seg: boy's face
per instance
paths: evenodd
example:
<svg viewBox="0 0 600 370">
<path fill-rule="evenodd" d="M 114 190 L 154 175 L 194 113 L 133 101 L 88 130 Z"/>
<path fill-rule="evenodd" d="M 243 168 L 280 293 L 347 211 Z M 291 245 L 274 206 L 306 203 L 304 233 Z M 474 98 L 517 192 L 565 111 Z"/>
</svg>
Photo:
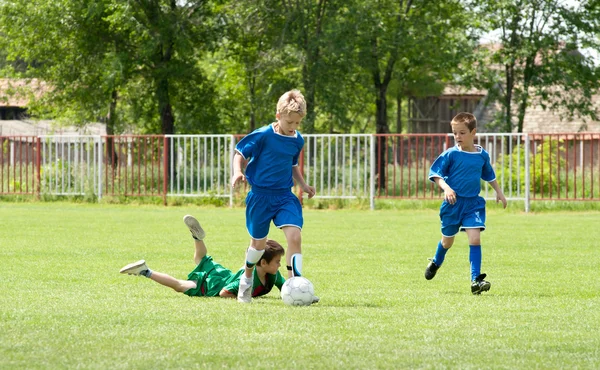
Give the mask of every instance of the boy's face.
<svg viewBox="0 0 600 370">
<path fill-rule="evenodd" d="M 281 260 L 282 256 L 276 256 L 268 263 L 261 261 L 261 266 L 263 270 L 267 273 L 274 275 L 276 274 L 279 269 L 281 265 Z"/>
<path fill-rule="evenodd" d="M 276 115 L 279 125 L 279 133 L 283 135 L 289 136 L 293 136 L 298 128 L 303 118 L 304 117 L 295 112 L 293 112 L 288 114 L 284 113 L 277 113 Z"/>
<path fill-rule="evenodd" d="M 473 148 L 476 129 L 473 129 L 471 132 L 469 129 L 464 123 L 452 124 L 452 131 L 455 141 L 461 148 L 465 149 L 469 149 Z"/>
</svg>

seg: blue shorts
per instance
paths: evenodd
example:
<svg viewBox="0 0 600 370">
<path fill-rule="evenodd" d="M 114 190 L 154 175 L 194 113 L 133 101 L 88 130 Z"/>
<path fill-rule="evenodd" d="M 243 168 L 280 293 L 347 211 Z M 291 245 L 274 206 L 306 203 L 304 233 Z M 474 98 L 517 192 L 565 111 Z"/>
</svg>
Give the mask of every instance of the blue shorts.
<svg viewBox="0 0 600 370">
<path fill-rule="evenodd" d="M 283 191 L 266 191 L 251 189 L 246 198 L 246 227 L 251 237 L 258 240 L 266 238 L 269 232 L 271 220 L 278 229 L 287 226 L 293 226 L 301 229 L 303 225 L 302 207 L 296 195 L 289 190 Z"/>
<path fill-rule="evenodd" d="M 486 202 L 481 196 L 467 198 L 457 197 L 457 202 L 453 205 L 444 200 L 440 208 L 441 232 L 444 237 L 453 237 L 460 231 L 464 231 L 469 228 L 477 228 L 482 231 L 485 230 L 486 213 L 485 206 Z"/>
</svg>

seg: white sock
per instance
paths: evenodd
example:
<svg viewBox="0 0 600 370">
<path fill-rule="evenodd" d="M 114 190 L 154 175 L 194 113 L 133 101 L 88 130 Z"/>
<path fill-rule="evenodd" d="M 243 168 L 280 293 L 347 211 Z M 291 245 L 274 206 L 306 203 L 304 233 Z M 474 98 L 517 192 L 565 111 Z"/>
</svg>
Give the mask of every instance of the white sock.
<svg viewBox="0 0 600 370">
<path fill-rule="evenodd" d="M 253 277 L 249 278 L 243 275 L 240 278 L 240 289 L 241 291 L 243 286 L 244 288 L 252 285 L 252 278 Z"/>
</svg>

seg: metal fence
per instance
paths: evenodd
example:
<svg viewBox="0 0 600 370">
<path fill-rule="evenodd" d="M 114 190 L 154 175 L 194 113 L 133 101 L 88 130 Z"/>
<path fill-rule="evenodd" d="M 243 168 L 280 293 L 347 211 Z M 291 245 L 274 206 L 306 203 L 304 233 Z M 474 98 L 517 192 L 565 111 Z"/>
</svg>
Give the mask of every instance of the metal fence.
<svg viewBox="0 0 600 370">
<path fill-rule="evenodd" d="M 101 198 L 107 196 L 161 196 L 166 204 L 168 197 L 226 197 L 232 205 L 234 194 L 229 185 L 235 144 L 242 136 L 236 135 L 69 136 L 0 136 L 0 194 L 48 195 L 74 195 Z M 441 191 L 427 179 L 430 165 L 441 152 L 454 144 L 452 136 L 447 134 L 343 135 L 305 135 L 305 145 L 300 161 L 306 181 L 317 188 L 316 199 L 368 199 L 373 209 L 376 199 L 440 199 Z M 600 201 L 600 133 L 528 134 L 510 134 L 477 134 L 476 142 L 489 152 L 499 183 L 508 199 L 524 201 L 526 211 L 533 200 Z M 482 197 L 493 200 L 496 196 L 490 186 L 482 182 Z"/>
</svg>

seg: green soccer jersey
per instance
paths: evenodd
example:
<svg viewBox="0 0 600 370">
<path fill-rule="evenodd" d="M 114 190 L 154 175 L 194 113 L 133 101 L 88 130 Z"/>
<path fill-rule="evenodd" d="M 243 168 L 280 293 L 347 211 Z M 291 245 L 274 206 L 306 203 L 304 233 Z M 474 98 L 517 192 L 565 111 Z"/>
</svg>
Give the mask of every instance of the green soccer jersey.
<svg viewBox="0 0 600 370">
<path fill-rule="evenodd" d="M 212 257 L 207 255 L 203 258 L 195 269 L 188 276 L 188 280 L 197 281 L 197 287 L 184 292 L 188 296 L 218 296 L 223 287 L 229 292 L 236 295 L 239 289 L 239 279 L 245 270 L 242 267 L 235 275 L 232 271 L 213 261 Z M 285 280 L 278 270 L 276 275 L 266 274 L 266 283 L 263 285 L 258 277 L 255 269 L 253 275 L 253 288 L 252 297 L 264 295 L 270 292 L 274 285 L 280 289 Z"/>
<path fill-rule="evenodd" d="M 258 276 L 255 267 L 253 274 L 253 279 L 252 296 L 256 297 L 268 294 L 272 289 L 275 285 L 280 291 L 285 280 L 278 270 L 276 275 L 270 274 L 267 273 L 265 277 L 265 284 L 263 285 Z M 241 275 L 244 273 L 244 268 L 241 268 L 233 277 L 233 278 L 224 288 L 229 292 L 237 295 L 239 288 L 239 283 Z"/>
</svg>

